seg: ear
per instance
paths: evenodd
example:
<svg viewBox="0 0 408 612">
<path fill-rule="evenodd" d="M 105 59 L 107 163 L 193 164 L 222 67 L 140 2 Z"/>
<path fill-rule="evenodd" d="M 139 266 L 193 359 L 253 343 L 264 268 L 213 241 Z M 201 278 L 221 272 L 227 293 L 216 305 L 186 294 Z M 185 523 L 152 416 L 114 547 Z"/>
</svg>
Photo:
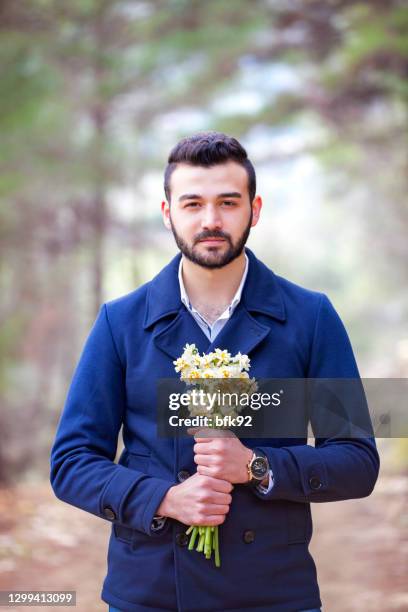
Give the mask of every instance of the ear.
<svg viewBox="0 0 408 612">
<path fill-rule="evenodd" d="M 252 220 L 251 227 L 255 226 L 258 223 L 262 206 L 262 200 L 260 196 L 256 196 L 253 201 L 252 204 L 253 217 Z"/>
<path fill-rule="evenodd" d="M 170 204 L 166 201 L 162 201 L 161 206 L 161 210 L 164 224 L 167 229 L 171 229 L 170 218 Z"/>
</svg>

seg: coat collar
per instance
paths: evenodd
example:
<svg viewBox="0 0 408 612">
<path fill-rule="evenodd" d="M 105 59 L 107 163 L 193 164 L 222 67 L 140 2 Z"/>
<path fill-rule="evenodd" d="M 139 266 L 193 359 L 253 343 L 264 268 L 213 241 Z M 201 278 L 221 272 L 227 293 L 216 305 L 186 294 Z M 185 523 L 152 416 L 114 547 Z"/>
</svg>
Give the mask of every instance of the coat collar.
<svg viewBox="0 0 408 612">
<path fill-rule="evenodd" d="M 275 274 L 258 259 L 250 249 L 245 248 L 249 261 L 248 273 L 241 297 L 241 302 L 248 312 L 256 312 L 268 315 L 280 321 L 284 321 L 286 317 L 284 304 L 280 288 Z M 178 277 L 178 269 L 182 253 L 178 253 L 151 281 L 147 295 L 144 329 L 148 328 L 162 318 L 179 312 L 183 305 L 181 301 Z"/>
<path fill-rule="evenodd" d="M 144 328 L 147 329 L 165 317 L 171 317 L 167 324 L 164 320 L 154 332 L 154 344 L 161 350 L 174 359 L 180 356 L 186 343 L 194 343 L 201 353 L 208 353 L 218 346 L 229 351 L 233 354 L 239 353 L 248 354 L 256 348 L 271 331 L 271 327 L 260 322 L 251 313 L 255 312 L 270 316 L 281 322 L 285 321 L 285 310 L 280 288 L 275 275 L 246 248 L 249 261 L 249 269 L 240 302 L 233 314 L 211 344 L 204 333 L 194 320 L 181 301 L 178 278 L 178 270 L 181 254 L 177 255 L 151 282 L 147 296 L 146 313 Z"/>
</svg>

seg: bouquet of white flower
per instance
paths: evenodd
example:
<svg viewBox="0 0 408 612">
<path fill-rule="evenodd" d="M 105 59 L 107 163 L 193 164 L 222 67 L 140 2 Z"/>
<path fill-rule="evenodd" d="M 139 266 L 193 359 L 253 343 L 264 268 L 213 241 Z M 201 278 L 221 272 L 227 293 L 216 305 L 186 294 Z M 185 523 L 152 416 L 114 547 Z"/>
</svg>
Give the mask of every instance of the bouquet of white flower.
<svg viewBox="0 0 408 612">
<path fill-rule="evenodd" d="M 249 379 L 250 358 L 246 355 L 239 353 L 233 356 L 227 351 L 218 348 L 208 354 L 200 354 L 195 344 L 186 344 L 183 353 L 174 363 L 176 372 L 180 374 L 181 380 L 194 389 L 198 387 L 205 392 L 200 395 L 202 401 L 198 404 L 193 399 L 187 407 L 192 416 L 203 415 L 215 417 L 229 415 L 233 418 L 243 407 L 231 397 L 243 392 L 250 395 L 256 391 L 257 385 L 255 379 Z M 206 558 L 210 559 L 213 550 L 216 567 L 220 567 L 219 537 L 218 526 L 196 526 L 192 525 L 187 529 L 186 534 L 191 534 L 188 549 L 192 550 L 198 537 L 196 550 L 204 553 Z M 227 397 L 227 401 L 205 401 L 205 398 L 213 397 Z M 234 394 L 224 392 L 231 391 L 231 384 L 230 379 L 234 379 Z"/>
</svg>

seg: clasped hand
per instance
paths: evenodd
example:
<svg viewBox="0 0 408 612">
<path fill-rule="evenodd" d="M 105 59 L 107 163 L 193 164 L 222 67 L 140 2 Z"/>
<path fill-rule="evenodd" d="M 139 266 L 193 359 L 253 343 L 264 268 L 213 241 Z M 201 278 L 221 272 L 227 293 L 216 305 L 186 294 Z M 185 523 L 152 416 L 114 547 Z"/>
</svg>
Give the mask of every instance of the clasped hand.
<svg viewBox="0 0 408 612">
<path fill-rule="evenodd" d="M 233 484 L 248 482 L 248 476 L 247 465 L 252 456 L 252 450 L 243 445 L 239 439 L 230 430 L 212 430 L 208 428 L 206 429 L 190 429 L 188 433 L 195 433 L 194 437 L 195 441 L 194 447 L 194 460 L 197 465 L 197 471 L 199 474 L 228 481 Z"/>
<path fill-rule="evenodd" d="M 230 431 L 202 429 L 188 429 L 195 439 L 194 450 L 194 460 L 197 465 L 197 472 L 181 483 L 170 488 L 166 494 L 157 510 L 157 514 L 174 518 L 188 525 L 219 525 L 223 523 L 229 510 L 232 498 L 231 494 L 234 484 L 248 482 L 247 464 L 252 456 L 252 450 L 244 446 L 236 436 Z"/>
</svg>

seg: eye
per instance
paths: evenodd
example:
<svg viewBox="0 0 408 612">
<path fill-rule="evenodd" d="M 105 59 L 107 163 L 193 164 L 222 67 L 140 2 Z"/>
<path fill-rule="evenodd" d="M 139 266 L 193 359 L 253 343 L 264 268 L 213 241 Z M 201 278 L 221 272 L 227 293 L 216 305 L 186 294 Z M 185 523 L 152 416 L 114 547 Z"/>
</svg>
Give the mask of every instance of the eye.
<svg viewBox="0 0 408 612">
<path fill-rule="evenodd" d="M 227 207 L 231 207 L 236 205 L 236 202 L 232 201 L 223 201 L 223 204 L 227 206 Z"/>
<path fill-rule="evenodd" d="M 190 202 L 186 204 L 185 207 L 190 207 L 195 208 L 199 206 L 200 204 L 197 202 Z"/>
</svg>

